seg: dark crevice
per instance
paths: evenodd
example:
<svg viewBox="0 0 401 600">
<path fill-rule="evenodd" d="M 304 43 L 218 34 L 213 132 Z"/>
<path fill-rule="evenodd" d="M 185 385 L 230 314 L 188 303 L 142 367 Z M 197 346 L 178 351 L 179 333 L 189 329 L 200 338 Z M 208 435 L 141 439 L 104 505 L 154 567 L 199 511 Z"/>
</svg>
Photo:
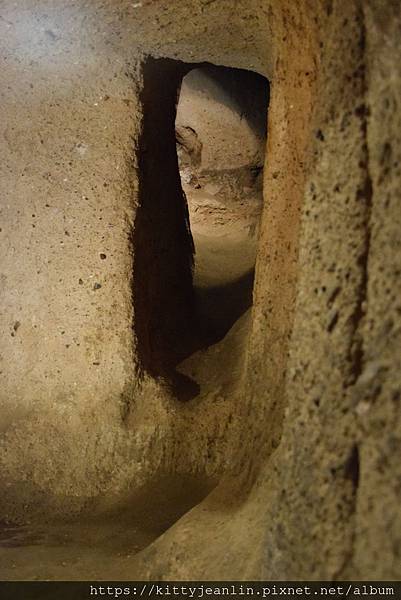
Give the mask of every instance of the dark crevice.
<svg viewBox="0 0 401 600">
<path fill-rule="evenodd" d="M 139 175 L 139 202 L 132 234 L 132 242 L 134 254 L 133 301 L 135 309 L 135 336 L 141 368 L 153 376 L 163 376 L 174 368 L 188 342 L 188 334 L 194 308 L 194 299 L 192 283 L 193 256 L 194 248 L 190 230 L 187 202 L 181 187 L 175 143 L 175 122 L 177 93 L 184 70 L 182 64 L 174 60 L 149 58 L 143 66 L 143 86 L 140 100 L 143 107 L 143 122 L 137 150 Z"/>
<path fill-rule="evenodd" d="M 368 88 L 365 59 L 366 34 L 365 16 L 362 5 L 358 13 L 358 17 L 361 27 L 359 46 L 361 53 L 361 64 L 357 74 L 361 79 L 361 92 L 363 100 L 355 110 L 355 114 L 360 120 L 360 125 L 362 136 L 362 156 L 359 167 L 363 170 L 363 180 L 357 191 L 357 199 L 363 208 L 363 249 L 357 260 L 360 271 L 360 279 L 356 293 L 356 305 L 351 320 L 353 333 L 350 349 L 351 379 L 346 387 L 354 384 L 362 373 L 364 366 L 364 358 L 363 337 L 360 329 L 366 310 L 368 279 L 368 265 L 371 237 L 371 220 L 373 187 L 369 167 L 368 124 L 369 110 L 366 104 Z"/>
<path fill-rule="evenodd" d="M 358 444 L 354 444 L 351 450 L 347 460 L 344 465 L 343 472 L 343 481 L 351 483 L 351 488 L 349 491 L 347 500 L 349 513 L 353 521 L 356 510 L 357 498 L 360 476 L 360 456 Z M 352 560 L 354 552 L 354 548 L 356 533 L 354 524 L 352 524 L 350 536 L 350 542 L 348 548 L 345 552 L 340 566 L 333 575 L 333 580 L 344 580 L 344 574 Z"/>
<path fill-rule="evenodd" d="M 355 444 L 352 448 L 351 452 L 347 461 L 345 465 L 344 472 L 345 478 L 351 481 L 354 490 L 354 494 L 356 494 L 359 484 L 360 470 L 359 447 Z"/>
<path fill-rule="evenodd" d="M 369 110 L 367 106 L 368 86 L 366 68 L 366 27 L 364 9 L 362 3 L 357 12 L 357 18 L 360 25 L 360 37 L 359 44 L 361 64 L 357 74 L 361 79 L 361 93 L 363 100 L 355 110 L 355 115 L 359 118 L 362 136 L 362 151 L 363 155 L 359 165 L 365 175 L 357 193 L 357 199 L 363 207 L 363 250 L 358 258 L 357 263 L 360 269 L 360 280 L 357 290 L 356 306 L 352 318 L 352 325 L 353 331 L 350 349 L 351 379 L 346 387 L 352 387 L 362 374 L 365 364 L 363 341 L 361 326 L 366 313 L 366 309 L 368 285 L 368 267 L 371 238 L 371 221 L 373 188 L 369 167 L 370 162 L 368 140 L 368 124 Z M 333 576 L 333 580 L 342 580 L 350 569 L 355 551 L 356 528 L 355 519 L 360 479 L 360 451 L 356 442 L 352 447 L 347 461 L 344 466 L 344 478 L 352 484 L 348 501 L 350 518 L 350 539 L 341 564 Z"/>
</svg>

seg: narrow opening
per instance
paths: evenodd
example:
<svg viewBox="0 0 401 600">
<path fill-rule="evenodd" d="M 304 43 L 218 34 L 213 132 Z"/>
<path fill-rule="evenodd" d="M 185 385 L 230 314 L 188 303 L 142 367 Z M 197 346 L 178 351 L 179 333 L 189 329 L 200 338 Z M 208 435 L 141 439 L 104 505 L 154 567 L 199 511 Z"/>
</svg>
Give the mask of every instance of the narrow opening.
<svg viewBox="0 0 401 600">
<path fill-rule="evenodd" d="M 133 232 L 134 269 L 133 292 L 135 335 L 141 367 L 153 376 L 162 376 L 173 388 L 178 398 L 187 400 L 199 394 L 199 384 L 176 369 L 177 365 L 200 349 L 209 347 L 222 339 L 241 316 L 251 306 L 254 270 L 263 191 L 262 187 L 269 88 L 266 78 L 252 72 L 207 64 L 191 65 L 168 59 L 149 59 L 144 66 L 142 95 L 143 121 L 137 154 L 139 162 L 139 202 Z"/>
<path fill-rule="evenodd" d="M 180 91 L 176 119 L 176 138 L 181 182 L 189 208 L 190 224 L 194 245 L 194 291 L 201 335 L 198 340 L 201 345 L 210 345 L 222 339 L 237 320 L 251 305 L 259 221 L 263 198 L 263 168 L 265 151 L 268 96 L 268 82 L 263 76 L 248 71 L 211 65 L 202 65 L 189 71 L 183 79 Z"/>
</svg>

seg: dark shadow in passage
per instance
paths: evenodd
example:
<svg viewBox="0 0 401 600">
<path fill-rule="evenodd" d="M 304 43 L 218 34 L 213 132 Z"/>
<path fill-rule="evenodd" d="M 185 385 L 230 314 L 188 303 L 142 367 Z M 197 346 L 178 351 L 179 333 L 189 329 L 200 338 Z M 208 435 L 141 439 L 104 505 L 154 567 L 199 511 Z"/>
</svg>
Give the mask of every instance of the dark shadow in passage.
<svg viewBox="0 0 401 600">
<path fill-rule="evenodd" d="M 251 269 L 238 279 L 231 281 L 224 285 L 204 288 L 195 288 L 197 308 L 202 326 L 202 343 L 205 345 L 210 345 L 218 342 L 225 336 L 237 320 L 252 306 L 253 298 L 253 286 L 255 270 Z"/>
<path fill-rule="evenodd" d="M 254 276 L 254 269 L 247 272 L 241 277 L 224 285 L 201 288 L 195 288 L 198 322 L 197 320 L 198 335 L 193 337 L 193 345 L 187 349 L 187 353 L 182 360 L 194 353 L 217 343 L 222 340 L 235 323 L 252 305 L 252 295 Z M 175 370 L 170 375 L 169 381 L 172 391 L 177 399 L 183 402 L 187 402 L 199 396 L 201 390 L 200 386 L 196 380 Z"/>
<path fill-rule="evenodd" d="M 149 58 L 143 68 L 143 86 L 141 96 L 143 111 L 142 129 L 137 150 L 139 173 L 139 201 L 132 236 L 132 243 L 134 255 L 133 296 L 135 336 L 141 367 L 153 376 L 166 375 L 177 363 L 192 336 L 191 326 L 193 322 L 194 300 L 192 281 L 193 257 L 193 242 L 189 224 L 188 206 L 181 185 L 175 141 L 175 124 L 177 95 L 181 80 L 187 69 L 183 63 L 167 59 L 157 59 Z"/>
<path fill-rule="evenodd" d="M 170 383 L 172 391 L 176 398 L 182 402 L 187 402 L 194 399 L 200 394 L 201 388 L 198 382 L 194 379 L 184 374 L 174 370 L 170 377 Z"/>
</svg>

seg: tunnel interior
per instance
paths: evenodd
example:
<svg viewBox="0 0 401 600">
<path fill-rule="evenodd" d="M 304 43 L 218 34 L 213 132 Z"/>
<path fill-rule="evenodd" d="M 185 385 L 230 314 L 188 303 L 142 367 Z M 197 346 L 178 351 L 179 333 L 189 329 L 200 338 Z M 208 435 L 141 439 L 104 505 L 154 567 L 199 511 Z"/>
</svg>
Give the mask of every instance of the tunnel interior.
<svg viewBox="0 0 401 600">
<path fill-rule="evenodd" d="M 144 67 L 142 100 L 143 108 L 143 123 L 139 146 L 139 203 L 132 238 L 134 261 L 133 296 L 137 347 L 143 369 L 155 377 L 162 377 L 175 389 L 178 399 L 189 399 L 197 396 L 200 390 L 197 382 L 183 375 L 176 367 L 191 355 L 220 341 L 251 305 L 259 222 L 263 201 L 263 168 L 265 155 L 269 84 L 263 76 L 250 71 L 207 64 L 188 64 L 168 59 L 149 59 Z"/>
<path fill-rule="evenodd" d="M 0 237 L 1 324 L 0 513 L 0 570 L 6 597 L 72 597 L 67 581 L 74 579 L 88 591 L 110 581 L 122 596 L 125 584 L 144 583 L 144 595 L 158 583 L 198 581 L 206 595 L 209 584 L 240 582 L 306 581 L 397 581 L 401 579 L 400 357 L 401 313 L 399 174 L 401 147 L 396 134 L 400 121 L 399 2 L 316 2 L 176 0 L 118 2 L 44 2 L 4 0 L 0 9 L 2 106 Z"/>
<path fill-rule="evenodd" d="M 265 152 L 268 99 L 268 82 L 264 77 L 250 71 L 207 64 L 199 66 L 189 71 L 182 80 L 177 107 L 176 126 L 177 151 L 181 183 L 188 205 L 191 231 L 194 242 L 194 290 L 201 345 L 214 344 L 223 338 L 237 320 L 251 306 L 254 269 L 259 221 L 263 199 L 263 169 Z"/>
</svg>

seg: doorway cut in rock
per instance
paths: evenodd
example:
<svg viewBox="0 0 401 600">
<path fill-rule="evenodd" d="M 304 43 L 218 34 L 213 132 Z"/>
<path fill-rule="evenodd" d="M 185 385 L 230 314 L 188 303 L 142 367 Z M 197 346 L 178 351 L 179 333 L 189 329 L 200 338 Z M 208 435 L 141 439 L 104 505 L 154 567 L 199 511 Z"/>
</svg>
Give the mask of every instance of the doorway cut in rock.
<svg viewBox="0 0 401 600">
<path fill-rule="evenodd" d="M 138 152 L 140 179 L 139 202 L 133 234 L 134 267 L 133 294 L 137 348 L 142 368 L 152 376 L 163 377 L 175 387 L 182 387 L 182 375 L 177 374 L 176 366 L 190 355 L 221 340 L 239 318 L 251 305 L 259 222 L 263 195 L 263 172 L 269 92 L 268 81 L 259 74 L 239 69 L 203 64 L 191 65 L 168 59 L 148 59 L 143 69 L 143 87 L 142 94 L 143 120 Z M 195 381 L 191 388 L 190 397 L 194 397 L 198 390 Z"/>
</svg>

